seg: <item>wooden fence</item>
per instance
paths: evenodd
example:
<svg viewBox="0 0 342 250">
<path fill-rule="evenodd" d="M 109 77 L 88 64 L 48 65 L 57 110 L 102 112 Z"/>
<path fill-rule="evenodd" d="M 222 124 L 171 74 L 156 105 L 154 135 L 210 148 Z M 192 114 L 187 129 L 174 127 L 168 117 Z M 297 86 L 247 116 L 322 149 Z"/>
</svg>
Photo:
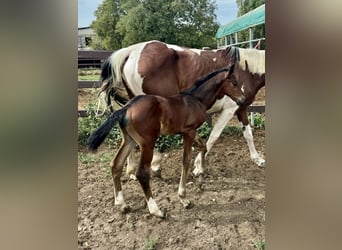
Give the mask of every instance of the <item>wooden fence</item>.
<svg viewBox="0 0 342 250">
<path fill-rule="evenodd" d="M 110 51 L 106 51 L 100 50 L 101 51 L 87 50 L 79 50 L 78 53 L 78 68 L 86 68 L 90 67 L 95 68 L 101 68 L 101 66 L 105 59 L 106 59 L 114 52 Z M 78 81 L 78 88 L 82 89 L 83 88 L 97 88 L 101 87 L 101 82 L 99 81 L 88 81 L 80 80 L 82 81 Z M 249 112 L 262 113 L 266 112 L 265 111 L 265 106 L 263 105 L 252 105 L 250 106 L 249 107 Z M 83 117 L 87 116 L 87 114 L 86 110 L 78 110 L 78 117 Z"/>
</svg>

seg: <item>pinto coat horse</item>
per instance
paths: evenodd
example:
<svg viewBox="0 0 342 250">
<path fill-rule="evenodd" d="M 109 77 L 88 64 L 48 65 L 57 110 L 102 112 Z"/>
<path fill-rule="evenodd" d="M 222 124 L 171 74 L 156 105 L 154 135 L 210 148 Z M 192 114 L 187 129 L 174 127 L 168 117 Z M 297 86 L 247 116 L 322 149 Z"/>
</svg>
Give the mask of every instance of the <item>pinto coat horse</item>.
<svg viewBox="0 0 342 250">
<path fill-rule="evenodd" d="M 206 143 L 207 150 L 206 157 L 217 139 L 230 119 L 236 114 L 243 127 L 243 134 L 247 142 L 251 158 L 258 166 L 264 166 L 265 161 L 258 153 L 254 145 L 252 130 L 249 124 L 247 113 L 248 107 L 254 100 L 259 89 L 265 85 L 265 51 L 253 49 L 245 49 L 232 47 L 228 47 L 224 49 L 210 50 L 206 50 L 190 49 L 157 41 L 147 41 L 149 42 L 140 43 L 121 49 L 113 53 L 104 64 L 101 75 L 102 86 L 100 97 L 106 103 L 107 107 L 111 108 L 111 96 L 116 100 L 123 99 L 118 90 L 126 90 L 129 98 L 143 94 L 153 94 L 163 96 L 170 96 L 178 93 L 190 87 L 196 80 L 212 71 L 223 68 L 232 63 L 238 62 L 235 66 L 234 72 L 232 76 L 243 90 L 246 100 L 244 104 L 239 107 L 236 103 L 226 96 L 216 101 L 209 112 L 221 112 Z M 195 161 L 194 175 L 198 175 L 204 172 L 203 163 L 201 154 L 200 152 Z M 158 169 L 159 163 L 152 170 Z M 131 161 L 128 161 L 128 165 L 131 165 Z M 135 166 L 127 167 L 134 169 Z"/>
<path fill-rule="evenodd" d="M 180 133 L 183 137 L 183 166 L 179 185 L 178 194 L 183 205 L 188 208 L 190 202 L 185 198 L 187 176 L 191 158 L 191 147 L 193 142 L 199 145 L 201 150 L 205 152 L 205 145 L 198 136 L 196 138 L 196 129 L 206 120 L 206 112 L 214 103 L 217 99 L 221 98 L 225 95 L 229 95 L 238 105 L 242 105 L 245 99 L 240 87 L 230 77 L 234 67 L 232 66 L 227 69 L 222 69 L 214 72 L 202 79 L 197 81 L 193 87 L 183 93 L 170 97 L 164 97 L 153 95 L 144 95 L 136 96 L 121 109 L 113 113 L 89 138 L 88 143 L 89 149 L 93 151 L 97 149 L 109 133 L 113 126 L 117 123 L 119 124 L 122 136 L 122 144 L 115 157 L 110 163 L 114 185 L 114 189 L 115 205 L 120 205 L 124 211 L 128 208 L 124 201 L 120 179 L 124 163 L 128 155 L 135 146 L 135 143 L 139 145 L 141 152 L 140 162 L 136 172 L 136 176 L 143 190 L 150 214 L 161 217 L 165 216 L 158 207 L 152 195 L 149 182 L 150 176 L 150 168 L 156 141 L 160 134 L 167 135 Z"/>
</svg>

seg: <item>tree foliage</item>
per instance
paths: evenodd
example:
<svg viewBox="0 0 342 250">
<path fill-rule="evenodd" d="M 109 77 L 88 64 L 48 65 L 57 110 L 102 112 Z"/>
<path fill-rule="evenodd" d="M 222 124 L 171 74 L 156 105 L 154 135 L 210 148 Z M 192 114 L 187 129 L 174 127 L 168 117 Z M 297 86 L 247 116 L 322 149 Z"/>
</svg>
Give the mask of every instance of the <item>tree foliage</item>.
<svg viewBox="0 0 342 250">
<path fill-rule="evenodd" d="M 238 7 L 238 17 L 243 15 L 260 6 L 263 4 L 265 4 L 265 0 L 236 0 L 236 3 Z M 259 25 L 252 28 L 253 30 L 254 38 L 258 38 L 265 37 L 265 25 Z M 245 41 L 249 40 L 249 30 L 246 30 L 238 33 L 238 40 L 241 41 Z M 244 45 L 247 47 L 248 45 L 249 44 Z M 264 48 L 263 44 L 261 48 Z"/>
<path fill-rule="evenodd" d="M 96 19 L 91 25 L 97 35 L 97 44 L 101 44 L 104 49 L 113 50 L 136 43 L 149 40 L 158 40 L 170 43 L 189 47 L 200 48 L 205 46 L 216 47 L 215 36 L 216 32 L 219 26 L 216 20 L 216 16 L 214 12 L 216 7 L 215 1 L 211 0 L 171 0 L 167 1 L 163 0 L 104 0 L 95 13 Z"/>
</svg>

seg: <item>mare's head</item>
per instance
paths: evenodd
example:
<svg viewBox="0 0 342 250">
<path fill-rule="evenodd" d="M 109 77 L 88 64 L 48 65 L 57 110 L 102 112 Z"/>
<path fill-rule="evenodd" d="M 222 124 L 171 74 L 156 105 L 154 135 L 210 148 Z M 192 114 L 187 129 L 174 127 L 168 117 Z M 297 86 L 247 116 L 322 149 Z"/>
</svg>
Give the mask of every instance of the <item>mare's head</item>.
<svg viewBox="0 0 342 250">
<path fill-rule="evenodd" d="M 265 86 L 265 50 L 248 49 L 244 49 L 240 48 L 239 47 L 237 55 L 237 61 L 234 73 L 235 78 L 244 90 L 245 96 L 248 98 L 250 95 L 254 97 L 257 92 L 261 87 Z"/>
</svg>

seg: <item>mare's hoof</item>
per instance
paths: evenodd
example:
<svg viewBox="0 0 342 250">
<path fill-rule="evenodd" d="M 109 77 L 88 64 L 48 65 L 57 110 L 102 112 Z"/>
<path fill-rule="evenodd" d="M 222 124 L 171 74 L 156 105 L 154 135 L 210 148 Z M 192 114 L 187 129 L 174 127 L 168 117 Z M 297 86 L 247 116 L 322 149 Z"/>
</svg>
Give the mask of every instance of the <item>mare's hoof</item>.
<svg viewBox="0 0 342 250">
<path fill-rule="evenodd" d="M 259 166 L 257 167 L 265 167 L 265 160 L 259 157 L 260 158 L 256 158 L 252 160 Z"/>
<path fill-rule="evenodd" d="M 165 213 L 164 213 L 159 210 L 160 211 L 156 211 L 152 213 L 151 214 L 160 218 L 165 218 Z"/>
<path fill-rule="evenodd" d="M 181 199 L 181 203 L 182 203 L 184 208 L 188 209 L 192 207 L 192 204 L 189 200 L 185 199 Z"/>
</svg>

